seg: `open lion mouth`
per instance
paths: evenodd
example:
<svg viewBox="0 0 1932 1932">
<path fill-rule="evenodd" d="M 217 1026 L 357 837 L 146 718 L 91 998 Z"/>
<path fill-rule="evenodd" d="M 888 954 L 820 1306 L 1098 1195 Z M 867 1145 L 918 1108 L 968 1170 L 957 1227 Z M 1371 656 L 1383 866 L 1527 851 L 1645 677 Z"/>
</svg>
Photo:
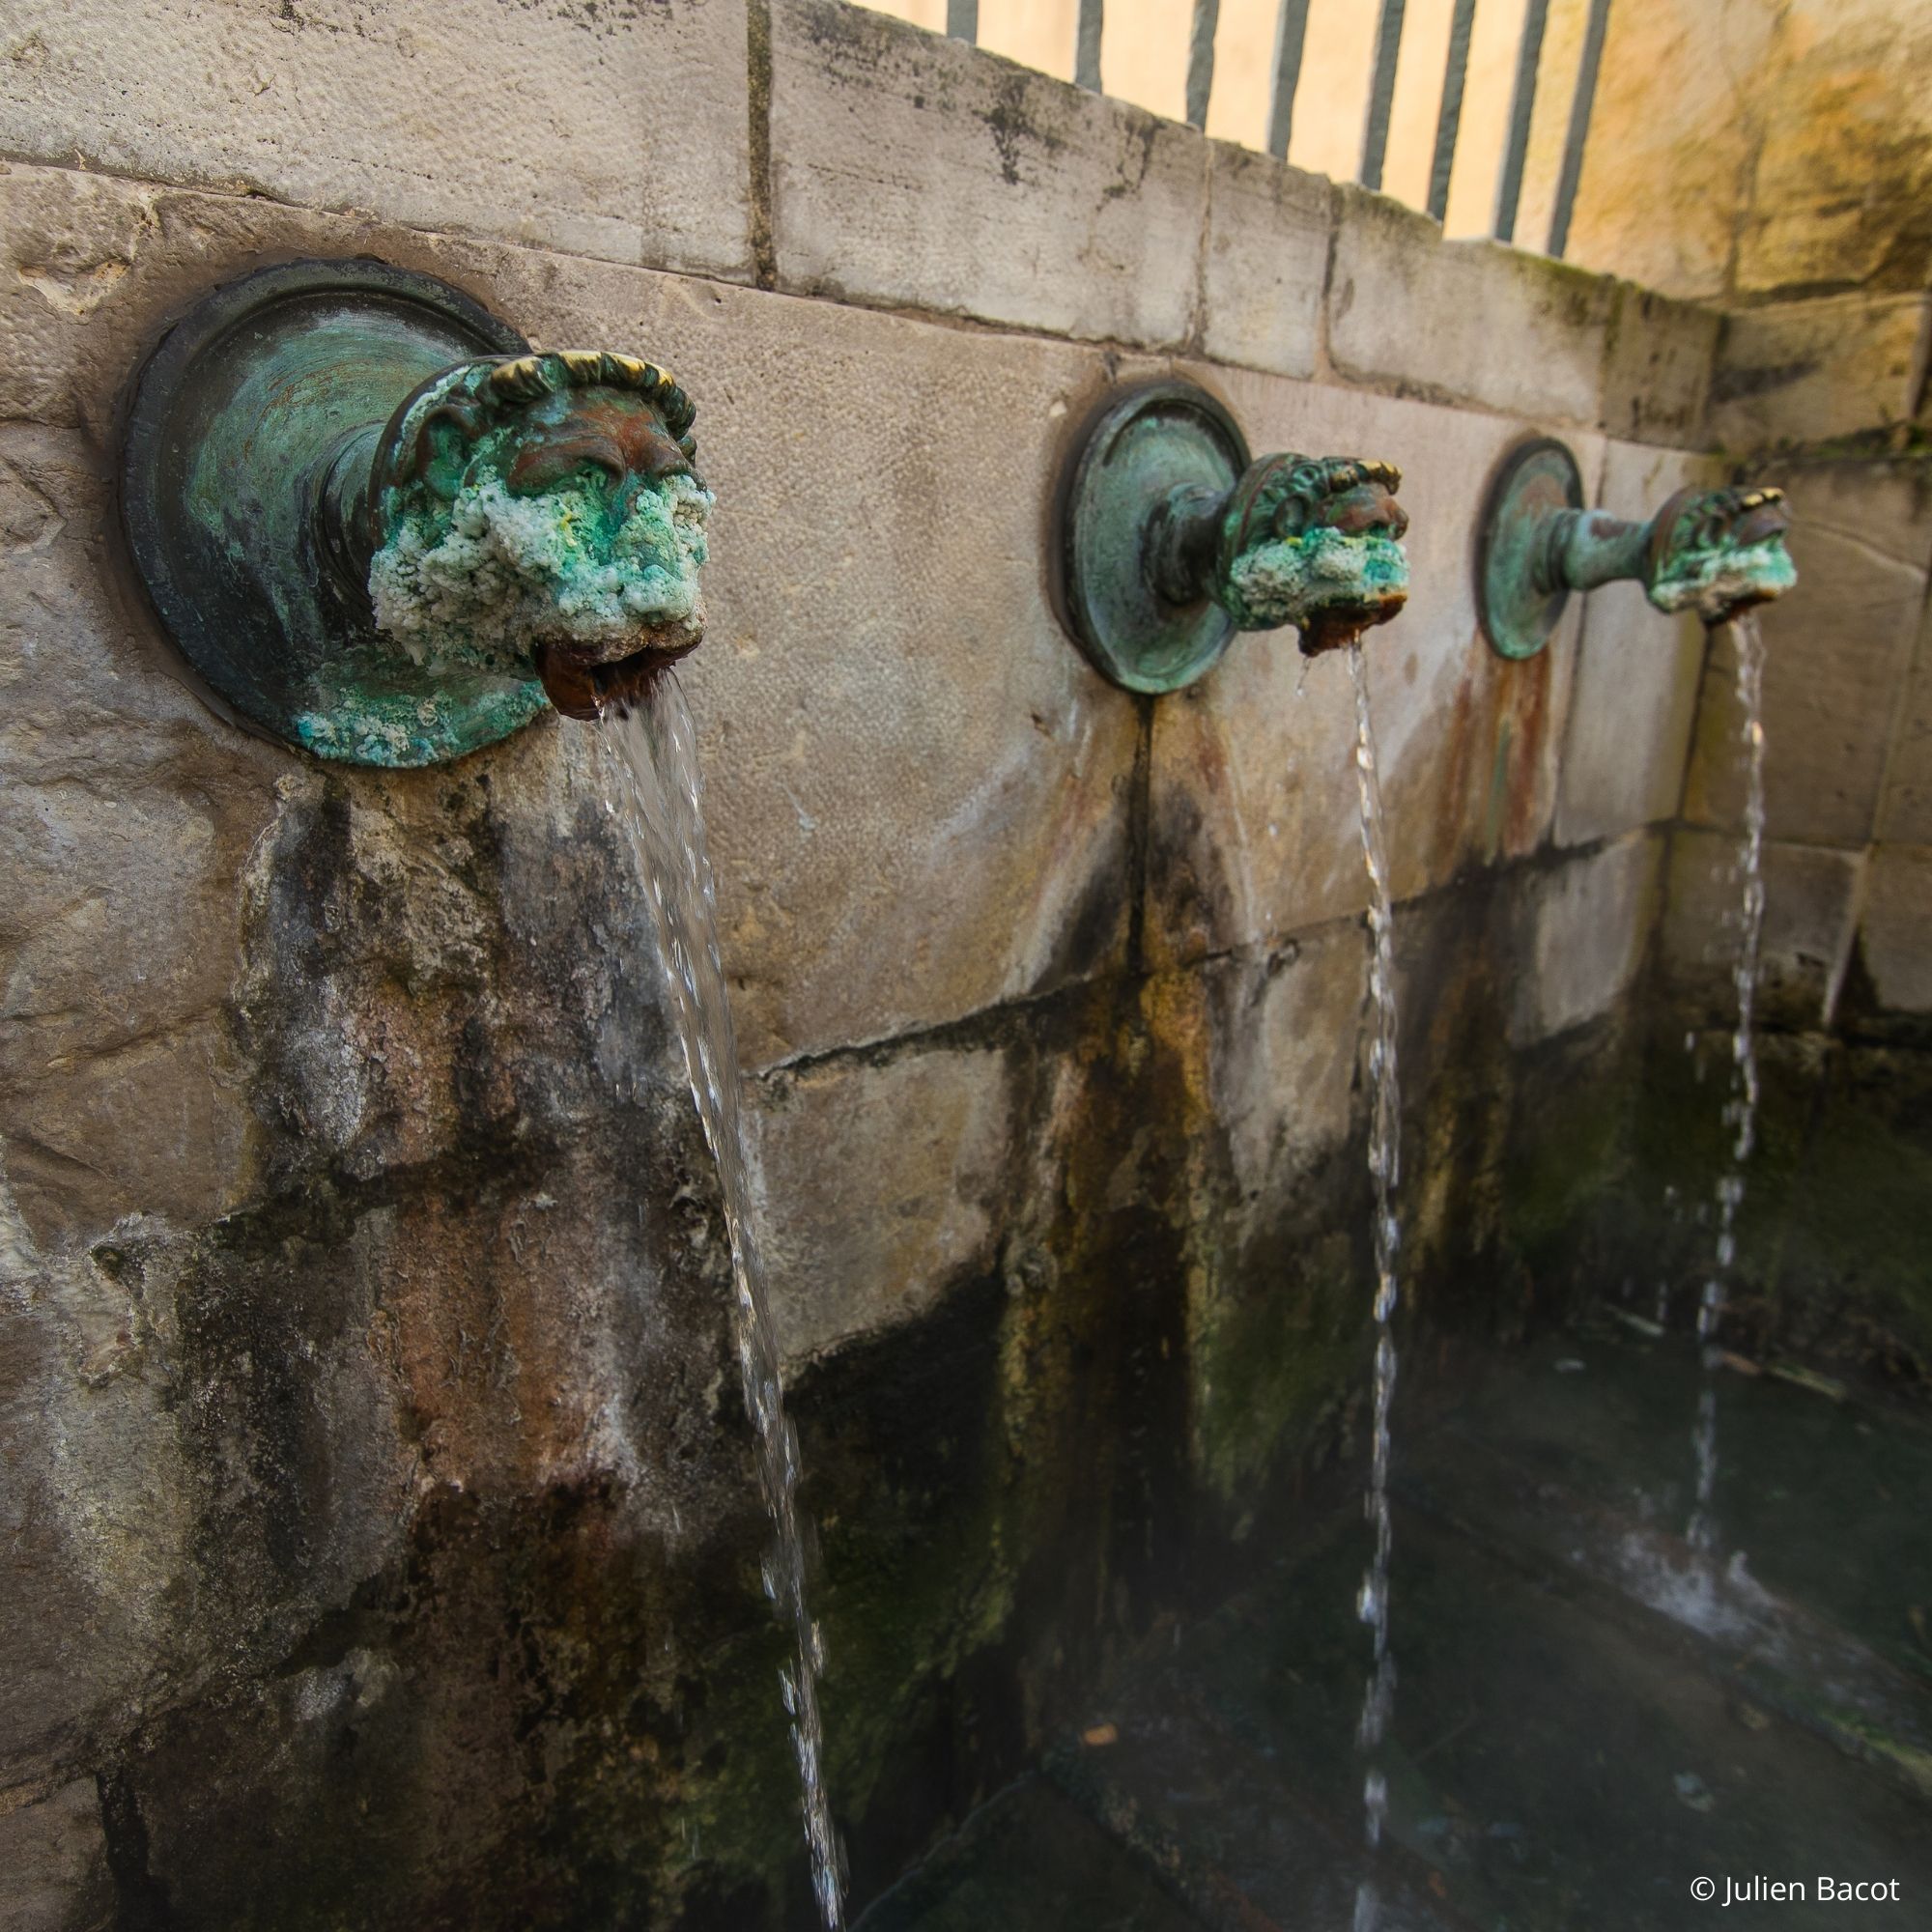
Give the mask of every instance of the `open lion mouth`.
<svg viewBox="0 0 1932 1932">
<path fill-rule="evenodd" d="M 1299 648 L 1304 657 L 1313 657 L 1356 643 L 1366 631 L 1393 619 L 1405 608 L 1407 594 L 1406 584 L 1391 584 L 1366 588 L 1353 599 L 1316 606 L 1300 628 Z"/>
<path fill-rule="evenodd" d="M 668 625 L 663 634 L 639 649 L 613 659 L 598 659 L 595 648 L 575 640 L 552 639 L 539 643 L 534 654 L 537 672 L 552 705 L 564 715 L 584 722 L 598 722 L 612 710 L 621 716 L 645 698 L 660 677 L 699 643 L 702 632 L 696 625 Z"/>
</svg>

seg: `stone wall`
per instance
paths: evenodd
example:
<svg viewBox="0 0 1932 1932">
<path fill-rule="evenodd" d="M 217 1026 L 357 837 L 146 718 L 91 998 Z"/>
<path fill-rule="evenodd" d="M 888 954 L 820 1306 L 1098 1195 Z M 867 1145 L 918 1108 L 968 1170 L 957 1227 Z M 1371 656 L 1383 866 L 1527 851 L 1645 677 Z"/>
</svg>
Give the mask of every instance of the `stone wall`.
<svg viewBox="0 0 1932 1932">
<path fill-rule="evenodd" d="M 1911 443 L 1893 455 L 1859 454 L 1860 440 L 1807 447 L 1795 434 L 1750 468 L 1783 481 L 1792 497 L 1799 586 L 1764 614 L 1767 826 L 1762 1017 L 1763 1123 L 1747 1193 L 1730 1333 L 1740 1348 L 1799 1352 L 1841 1371 L 1879 1371 L 1921 1396 L 1932 1388 L 1932 1300 L 1925 1264 L 1932 1162 L 1932 835 L 1931 623 L 1932 459 Z M 1720 639 L 1706 662 L 1680 823 L 1672 838 L 1637 1195 L 1629 1220 L 1647 1249 L 1642 1267 L 1688 1293 L 1712 1246 L 1711 1203 L 1727 1155 L 1718 1107 L 1730 1086 L 1744 786 L 1732 640 Z"/>
<path fill-rule="evenodd" d="M 0 80 L 4 674 L 0 1263 L 7 1548 L 0 1600 L 0 1919 L 26 1928 L 803 1924 L 803 1861 L 756 1571 L 760 1520 L 726 1335 L 723 1223 L 670 1046 L 638 887 L 601 815 L 593 734 L 555 718 L 454 767 L 410 775 L 327 768 L 223 724 L 187 690 L 122 559 L 112 485 L 128 379 L 171 318 L 209 286 L 270 260 L 369 254 L 448 277 L 547 346 L 609 345 L 662 356 L 694 394 L 716 513 L 709 642 L 689 667 L 770 1245 L 822 1544 L 834 1792 L 862 1899 L 1053 1734 L 1114 1648 L 1295 1518 L 1299 1475 L 1359 1435 L 1366 1363 L 1364 944 L 1347 667 L 1252 639 L 1186 695 L 1139 702 L 1091 673 L 1047 606 L 1043 516 L 1069 431 L 1111 384 L 1173 369 L 1224 395 L 1256 445 L 1393 457 L 1413 520 L 1411 609 L 1370 646 L 1403 933 L 1412 1322 L 1508 1329 L 1548 1305 L 1604 1243 L 1597 1207 L 1633 1147 L 1636 1009 L 1689 754 L 1717 786 L 1722 740 L 1702 640 L 1620 585 L 1577 605 L 1545 656 L 1506 666 L 1477 637 L 1468 563 L 1489 469 L 1527 430 L 1564 435 L 1601 501 L 1634 513 L 1696 475 L 1717 316 L 1483 243 L 1451 243 L 1398 208 L 830 0 L 663 0 L 649 7 L 13 4 Z M 1896 921 L 1860 954 L 1878 987 L 1917 985 Z M 1908 766 L 1860 795 L 1912 819 Z"/>
<path fill-rule="evenodd" d="M 1724 351 L 1714 380 L 1712 430 L 1723 446 L 1745 451 L 1926 423 L 1926 354 L 1932 327 L 1932 114 L 1921 80 L 1932 52 L 1932 20 L 1908 0 L 1743 0 L 1715 11 L 1701 0 L 1620 0 L 1606 33 L 1596 110 L 1569 248 L 1573 258 L 1727 310 Z"/>
<path fill-rule="evenodd" d="M 1740 1346 L 1884 1370 L 1922 1392 L 1932 1381 L 1932 1310 L 1924 1271 L 1932 1066 L 1926 1060 L 1928 885 L 1924 683 L 1932 515 L 1926 377 L 1932 280 L 1932 116 L 1920 79 L 1930 43 L 1924 10 L 1882 0 L 1798 0 L 1709 10 L 1676 0 L 1637 0 L 1617 10 L 1605 46 L 1599 127 L 1578 205 L 1575 253 L 1726 306 L 1711 379 L 1707 432 L 1727 462 L 1790 490 L 1800 587 L 1765 614 L 1768 824 L 1763 1135 L 1748 1185 L 1730 1333 Z M 1712 1192 L 1727 1156 L 1716 1104 L 1728 1089 L 1743 784 L 1733 655 L 1725 639 L 1707 660 L 1680 824 L 1672 838 L 1636 1194 L 1627 1217 L 1643 1249 L 1629 1269 L 1644 1288 L 1693 1293 L 1712 1247 Z"/>
</svg>

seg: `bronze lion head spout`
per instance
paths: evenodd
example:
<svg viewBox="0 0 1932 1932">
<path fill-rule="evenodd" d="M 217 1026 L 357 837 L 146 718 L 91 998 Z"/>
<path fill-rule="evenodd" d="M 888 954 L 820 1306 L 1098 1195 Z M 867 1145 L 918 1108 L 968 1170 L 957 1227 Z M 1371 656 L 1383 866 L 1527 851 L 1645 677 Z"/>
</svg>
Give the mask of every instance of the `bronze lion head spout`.
<svg viewBox="0 0 1932 1932">
<path fill-rule="evenodd" d="M 1670 496 L 1651 517 L 1639 522 L 1586 507 L 1582 474 L 1572 450 L 1552 439 L 1533 439 L 1508 453 L 1492 477 L 1479 527 L 1476 584 L 1483 630 L 1497 652 L 1518 659 L 1535 656 L 1551 637 L 1571 595 L 1621 582 L 1639 582 L 1652 607 L 1664 613 L 1694 612 L 1707 626 L 1719 624 L 1790 590 L 1798 577 L 1785 542 L 1791 519 L 1781 491 L 1771 486 L 1687 487 Z"/>
<path fill-rule="evenodd" d="M 585 719 L 630 701 L 700 639 L 709 494 L 696 471 L 691 399 L 662 367 L 607 351 L 541 353 L 464 291 L 413 271 L 360 258 L 275 265 L 208 293 L 178 320 L 138 373 L 123 458 L 123 517 L 131 553 L 158 617 L 225 715 L 329 759 L 392 767 L 432 765 L 498 741 L 554 707 Z"/>
<path fill-rule="evenodd" d="M 1409 526 L 1406 513 L 1396 500 L 1401 475 L 1395 465 L 1377 460 L 1279 455 L 1263 458 L 1245 473 L 1223 516 L 1213 593 L 1243 631 L 1292 625 L 1299 632 L 1303 653 L 1312 656 L 1346 644 L 1398 613 L 1407 600 L 1408 571 L 1401 541 Z"/>
<path fill-rule="evenodd" d="M 694 407 L 668 373 L 650 363 L 604 352 L 543 354 L 459 366 L 434 377 L 400 406 L 376 451 L 366 506 L 370 603 L 375 624 L 423 663 L 463 664 L 511 674 L 533 669 L 556 709 L 586 720 L 634 697 L 703 637 L 700 570 L 706 559 L 705 521 L 713 499 L 695 470 Z"/>
<path fill-rule="evenodd" d="M 1209 670 L 1237 633 L 1295 628 L 1305 656 L 1336 649 L 1394 616 L 1407 601 L 1408 566 L 1403 544 L 1409 519 L 1396 498 L 1402 477 L 1394 464 L 1372 459 L 1280 453 L 1251 459 L 1243 434 L 1223 403 L 1191 382 L 1162 381 L 1122 390 L 1105 399 L 1084 427 L 1063 477 L 1056 518 L 1054 586 L 1063 621 L 1094 666 L 1125 689 L 1151 694 L 1179 690 Z"/>
<path fill-rule="evenodd" d="M 1645 587 L 1652 605 L 1668 613 L 1693 609 L 1706 623 L 1720 622 L 1741 611 L 1776 598 L 1796 582 L 1796 571 L 1785 543 L 1790 521 L 1782 491 L 1774 487 L 1735 487 L 1707 491 L 1685 489 L 1667 500 L 1651 522 L 1646 559 Z"/>
</svg>

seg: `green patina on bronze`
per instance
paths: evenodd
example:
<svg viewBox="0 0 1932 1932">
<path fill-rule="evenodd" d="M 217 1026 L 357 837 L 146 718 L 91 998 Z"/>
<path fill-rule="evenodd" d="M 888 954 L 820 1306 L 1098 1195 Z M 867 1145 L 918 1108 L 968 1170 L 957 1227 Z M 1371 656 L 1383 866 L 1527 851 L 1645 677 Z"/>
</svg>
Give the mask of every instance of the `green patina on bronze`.
<svg viewBox="0 0 1932 1932">
<path fill-rule="evenodd" d="M 1682 492 L 1670 499 L 1653 521 L 1646 592 L 1654 607 L 1668 613 L 1693 609 L 1708 624 L 1723 620 L 1735 611 L 1775 598 L 1796 584 L 1796 571 L 1784 540 L 1789 522 L 1781 492 L 1774 489 L 1726 489 Z"/>
<path fill-rule="evenodd" d="M 124 515 L 131 550 L 161 620 L 215 696 L 252 724 L 331 759 L 402 768 L 447 760 L 505 737 L 552 705 L 586 718 L 633 692 L 700 639 L 706 493 L 694 473 L 691 403 L 664 370 L 604 351 L 533 355 L 522 338 L 454 288 L 377 262 L 284 265 L 216 291 L 174 327 L 141 374 L 124 458 Z"/>
<path fill-rule="evenodd" d="M 1063 479 L 1053 554 L 1056 599 L 1064 623 L 1092 663 L 1115 683 L 1148 695 L 1175 691 L 1194 682 L 1217 662 L 1236 631 L 1297 627 L 1305 653 L 1333 648 L 1397 612 L 1406 596 L 1406 516 L 1393 499 L 1400 472 L 1382 463 L 1279 453 L 1251 463 L 1244 438 L 1224 407 L 1192 384 L 1166 381 L 1126 390 L 1107 403 L 1086 426 Z"/>
<path fill-rule="evenodd" d="M 1276 455 L 1252 466 L 1223 514 L 1220 549 L 1212 582 L 1215 598 L 1244 631 L 1293 625 L 1302 633 L 1302 650 L 1314 655 L 1395 615 L 1406 602 L 1409 575 L 1400 541 L 1407 526 L 1406 515 L 1392 499 L 1401 478 L 1394 467 L 1382 462 Z"/>
<path fill-rule="evenodd" d="M 376 627 L 435 679 L 475 671 L 513 680 L 539 676 L 553 701 L 572 716 L 594 717 L 700 641 L 703 619 L 699 573 L 707 554 L 703 525 L 713 498 L 694 474 L 693 407 L 669 376 L 653 364 L 598 351 L 469 363 L 440 373 L 407 400 L 380 439 L 362 502 L 351 505 L 344 522 L 374 545 L 365 576 Z"/>
<path fill-rule="evenodd" d="M 1634 522 L 1584 509 L 1580 472 L 1571 452 L 1560 442 L 1542 439 L 1513 450 L 1493 479 L 1479 529 L 1477 586 L 1482 625 L 1492 646 L 1505 657 L 1527 658 L 1544 648 L 1573 593 L 1622 581 L 1639 582 L 1652 605 L 1668 615 L 1690 610 L 1711 625 L 1781 594 L 1797 582 L 1784 540 L 1789 519 L 1780 490 L 1765 488 L 1688 489 L 1675 493 L 1648 522 Z"/>
</svg>

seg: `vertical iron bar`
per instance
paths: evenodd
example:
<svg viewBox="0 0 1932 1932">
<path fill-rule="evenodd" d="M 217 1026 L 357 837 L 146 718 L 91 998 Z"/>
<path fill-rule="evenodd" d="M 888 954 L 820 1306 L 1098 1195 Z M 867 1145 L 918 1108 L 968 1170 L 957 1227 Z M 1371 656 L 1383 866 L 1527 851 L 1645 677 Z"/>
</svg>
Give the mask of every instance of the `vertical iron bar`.
<svg viewBox="0 0 1932 1932">
<path fill-rule="evenodd" d="M 1281 0 L 1277 22 L 1266 144 L 1268 153 L 1285 160 L 1289 148 L 1294 100 L 1301 67 L 1310 0 Z"/>
<path fill-rule="evenodd" d="M 1592 0 L 1579 65 L 1548 241 L 1548 253 L 1559 260 L 1565 252 L 1589 130 L 1610 0 Z"/>
<path fill-rule="evenodd" d="M 979 6 L 979 0 L 948 0 L 946 32 L 948 37 L 960 39 L 977 44 Z"/>
<path fill-rule="evenodd" d="M 1100 61 L 1104 0 L 1079 0 L 1077 16 L 1074 77 L 1077 86 L 1095 92 L 1101 91 Z"/>
<path fill-rule="evenodd" d="M 1541 46 L 1547 22 L 1548 0 L 1529 0 L 1524 16 L 1512 99 L 1508 138 L 1498 190 L 1494 236 L 1498 241 L 1512 242 L 1536 95 Z"/>
<path fill-rule="evenodd" d="M 1380 188 L 1406 0 L 1381 0 L 1359 178 L 1361 185 L 1374 191 Z"/>
<path fill-rule="evenodd" d="M 1455 0 L 1428 198 L 1428 212 L 1439 224 L 1445 221 L 1455 152 L 1458 138 L 1476 0 Z"/>
<path fill-rule="evenodd" d="M 1213 75 L 1215 33 L 1218 21 L 1219 0 L 1194 0 L 1185 97 L 1185 114 L 1188 125 L 1205 130 Z"/>
</svg>

